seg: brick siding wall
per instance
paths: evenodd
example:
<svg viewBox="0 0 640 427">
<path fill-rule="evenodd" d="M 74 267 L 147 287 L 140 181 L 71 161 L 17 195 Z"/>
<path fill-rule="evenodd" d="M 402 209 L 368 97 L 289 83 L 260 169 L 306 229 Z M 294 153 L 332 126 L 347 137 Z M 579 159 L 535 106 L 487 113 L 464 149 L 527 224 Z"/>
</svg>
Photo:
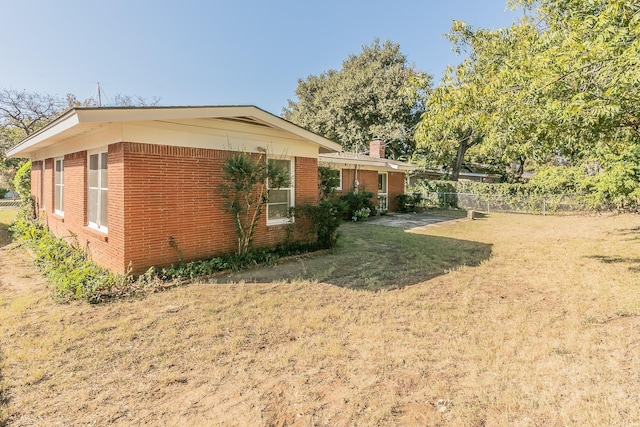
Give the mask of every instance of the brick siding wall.
<svg viewBox="0 0 640 427">
<path fill-rule="evenodd" d="M 201 259 L 237 251 L 237 241 L 233 221 L 230 214 L 225 211 L 223 198 L 220 193 L 220 186 L 224 183 L 223 165 L 229 153 L 226 151 L 127 143 L 121 143 L 119 148 L 124 154 L 125 171 L 124 176 L 125 259 L 130 261 L 134 272 L 139 272 L 150 265 L 162 266 L 177 262 L 181 255 L 185 261 Z M 295 203 L 317 202 L 317 160 L 308 158 L 294 158 Z M 266 226 L 266 213 L 264 211 L 254 237 L 254 246 L 272 246 L 284 242 L 287 236 L 288 225 Z M 168 244 L 171 238 L 174 247 Z"/>
<path fill-rule="evenodd" d="M 388 207 L 389 211 L 393 212 L 397 211 L 398 207 L 398 203 L 397 196 L 404 193 L 405 183 L 405 172 L 388 172 Z"/>
<path fill-rule="evenodd" d="M 108 234 L 87 227 L 87 151 L 78 152 L 64 156 L 64 215 L 55 215 L 53 207 L 54 184 L 53 159 L 45 159 L 44 200 L 40 200 L 41 162 L 34 162 L 32 170 L 32 191 L 39 207 L 46 206 L 39 216 L 58 237 L 69 238 L 74 235 L 77 243 L 86 248 L 96 262 L 117 272 L 131 271 L 135 274 L 143 273 L 149 266 L 166 266 L 178 261 L 181 255 L 186 262 L 237 251 L 237 242 L 232 218 L 224 209 L 224 201 L 220 193 L 220 186 L 223 182 L 222 166 L 228 155 L 227 151 L 131 143 L 110 144 L 108 151 Z M 305 202 L 316 203 L 318 187 L 317 158 L 294 158 L 295 203 L 300 204 Z M 272 246 L 284 242 L 290 233 L 288 225 L 266 226 L 266 212 L 263 213 L 253 241 L 255 246 Z M 293 239 L 309 238 L 294 226 Z"/>
<path fill-rule="evenodd" d="M 388 207 L 389 211 L 394 212 L 398 210 L 397 195 L 404 194 L 405 180 L 405 172 L 388 172 Z M 377 205 L 378 171 L 368 170 L 358 170 L 357 174 L 359 183 L 359 190 L 373 192 L 374 194 L 373 203 Z M 355 172 L 351 167 L 350 169 L 342 169 L 342 190 L 337 191 L 338 194 L 344 194 L 353 190 L 354 186 Z"/>
</svg>

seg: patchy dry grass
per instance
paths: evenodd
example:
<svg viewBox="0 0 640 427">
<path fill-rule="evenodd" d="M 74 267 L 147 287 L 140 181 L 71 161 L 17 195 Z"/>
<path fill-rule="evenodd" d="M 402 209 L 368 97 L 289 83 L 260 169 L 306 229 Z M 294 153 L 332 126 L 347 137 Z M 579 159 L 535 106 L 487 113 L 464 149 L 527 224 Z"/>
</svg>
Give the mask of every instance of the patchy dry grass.
<svg viewBox="0 0 640 427">
<path fill-rule="evenodd" d="M 302 280 L 323 282 L 352 289 L 372 291 L 396 289 L 409 285 L 413 285 L 465 266 L 475 266 L 488 259 L 491 254 L 491 243 L 478 242 L 454 237 L 406 233 L 399 229 L 380 225 L 346 222 L 341 228 L 342 235 L 339 250 L 319 257 L 303 257 L 292 263 L 282 263 L 272 268 L 245 271 L 217 279 L 218 283 L 233 281 L 253 282 L 270 282 L 276 280 L 298 281 Z"/>
<path fill-rule="evenodd" d="M 15 220 L 16 215 L 18 211 L 18 208 L 12 207 L 0 207 L 0 247 L 7 245 L 10 241 L 8 230 L 9 227 Z"/>
<path fill-rule="evenodd" d="M 417 257 L 439 241 L 492 250 L 490 259 L 484 255 L 473 265 L 456 260 L 449 272 L 424 281 L 394 276 L 402 284 L 416 283 L 396 291 L 367 292 L 306 280 L 260 284 L 197 284 L 142 298 L 93 307 L 80 301 L 64 305 L 54 303 L 35 272 L 33 278 L 0 276 L 0 340 L 4 357 L 3 375 L 10 392 L 6 412 L 12 425 L 360 425 L 635 425 L 640 419 L 640 305 L 638 280 L 640 235 L 638 216 L 550 217 L 492 215 L 484 220 L 453 223 L 427 229 L 424 236 L 376 229 L 368 240 L 365 226 L 345 228 L 345 235 L 365 248 L 371 245 L 381 267 L 373 276 L 404 261 L 388 261 L 382 243 L 408 238 Z M 20 250 L 4 250 L 1 263 L 21 263 Z M 377 269 L 371 253 L 363 249 L 361 262 Z M 346 245 L 332 262 L 337 263 L 341 253 L 354 268 L 358 258 L 349 258 Z M 419 274 L 417 266 L 406 262 L 407 275 Z"/>
<path fill-rule="evenodd" d="M 10 243 L 10 240 L 8 230 L 9 226 L 15 219 L 18 208 L 12 208 L 0 207 L 0 249 Z M 6 425 L 8 414 L 8 391 L 6 388 L 6 382 L 3 377 L 3 370 L 4 360 L 2 352 L 2 341 L 0 341 L 0 426 Z"/>
</svg>

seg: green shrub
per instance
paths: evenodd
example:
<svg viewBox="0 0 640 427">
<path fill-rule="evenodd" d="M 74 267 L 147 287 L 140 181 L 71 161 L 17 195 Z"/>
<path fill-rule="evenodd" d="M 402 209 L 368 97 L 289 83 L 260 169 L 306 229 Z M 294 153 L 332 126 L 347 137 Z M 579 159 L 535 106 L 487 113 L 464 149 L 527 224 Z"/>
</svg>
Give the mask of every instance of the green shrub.
<svg viewBox="0 0 640 427">
<path fill-rule="evenodd" d="M 316 245 L 310 244 L 296 243 L 292 244 L 282 245 L 275 248 L 258 248 L 242 254 L 235 253 L 220 256 L 205 260 L 195 261 L 184 263 L 180 263 L 164 268 L 152 268 L 144 275 L 138 278 L 139 281 L 146 281 L 158 279 L 165 282 L 187 280 L 210 275 L 223 271 L 230 270 L 237 271 L 252 266 L 260 265 L 264 264 L 269 265 L 283 257 L 303 254 L 317 249 Z"/>
<path fill-rule="evenodd" d="M 0 199 L 3 199 L 5 196 L 9 191 L 10 190 L 0 188 Z"/>
<path fill-rule="evenodd" d="M 317 205 L 306 204 L 296 206 L 294 209 L 295 216 L 301 219 L 301 223 L 305 224 L 309 233 L 315 236 L 318 248 L 323 249 L 328 249 L 336 246 L 339 236 L 338 230 L 342 222 L 346 209 L 346 203 L 340 200 L 333 201 L 329 200 L 323 200 Z"/>
<path fill-rule="evenodd" d="M 116 285 L 121 289 L 131 278 L 115 275 L 103 268 L 98 266 L 89 259 L 84 251 L 79 248 L 75 240 L 73 245 L 56 237 L 47 229 L 37 222 L 19 214 L 17 219 L 10 229 L 13 237 L 23 240 L 33 251 L 35 256 L 35 265 L 54 287 L 54 294 L 61 298 L 84 299 L 93 303 L 98 302 L 112 294 L 112 287 Z"/>
<path fill-rule="evenodd" d="M 14 187 L 16 191 L 22 200 L 28 200 L 31 196 L 31 161 L 27 161 L 18 169 L 14 178 Z"/>
<path fill-rule="evenodd" d="M 464 181 L 455 182 L 449 181 L 435 181 L 421 180 L 412 188 L 430 198 L 429 203 L 445 208 L 457 206 L 457 194 L 475 194 L 485 198 L 487 202 L 499 200 L 507 204 L 522 206 L 532 212 L 539 210 L 543 200 L 547 211 L 552 211 L 562 203 L 564 196 L 569 196 L 576 209 L 584 211 L 640 211 L 640 169 L 633 160 L 622 158 L 616 161 L 609 162 L 607 167 L 595 167 L 590 172 L 586 166 L 560 166 L 540 168 L 528 183 L 484 183 Z M 453 196 L 442 197 L 445 192 Z"/>
<path fill-rule="evenodd" d="M 376 209 L 371 199 L 374 197 L 374 193 L 365 191 L 355 192 L 352 191 L 340 197 L 340 199 L 345 205 L 345 209 L 343 213 L 343 219 L 348 220 L 352 220 L 354 217 L 361 218 L 368 208 L 368 214 L 367 216 L 376 214 Z"/>
<path fill-rule="evenodd" d="M 318 166 L 319 184 L 320 200 L 330 199 L 334 197 L 335 191 L 338 186 L 340 182 L 340 170 L 331 168 L 332 167 Z"/>
<path fill-rule="evenodd" d="M 398 212 L 402 213 L 415 212 L 417 211 L 423 201 L 422 193 L 418 192 L 415 192 L 411 194 L 401 194 L 396 197 L 398 202 Z"/>
<path fill-rule="evenodd" d="M 233 218 L 238 244 L 238 253 L 242 254 L 251 250 L 253 243 L 253 237 L 264 209 L 269 199 L 269 188 L 274 189 L 288 187 L 290 177 L 288 172 L 279 166 L 276 159 L 268 159 L 263 155 L 254 155 L 243 152 L 237 152 L 229 156 L 225 161 L 222 168 L 224 175 L 224 183 L 219 186 L 220 195 L 225 199 L 224 208 Z"/>
</svg>

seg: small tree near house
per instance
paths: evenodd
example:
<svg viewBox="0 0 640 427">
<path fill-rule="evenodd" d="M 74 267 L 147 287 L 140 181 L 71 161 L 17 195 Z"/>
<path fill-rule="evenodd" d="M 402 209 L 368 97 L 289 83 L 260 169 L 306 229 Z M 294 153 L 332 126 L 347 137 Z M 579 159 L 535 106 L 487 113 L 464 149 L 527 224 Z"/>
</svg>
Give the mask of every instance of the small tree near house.
<svg viewBox="0 0 640 427">
<path fill-rule="evenodd" d="M 319 183 L 319 203 L 316 205 L 307 203 L 295 206 L 295 213 L 297 218 L 305 219 L 308 221 L 303 221 L 306 227 L 306 232 L 315 237 L 317 248 L 327 249 L 335 247 L 339 238 L 338 228 L 340 227 L 346 206 L 336 195 L 335 191 L 339 183 L 340 171 L 328 167 L 318 166 Z"/>
<path fill-rule="evenodd" d="M 225 183 L 220 186 L 222 196 L 225 200 L 225 210 L 232 215 L 238 242 L 238 255 L 245 255 L 252 247 L 253 237 L 256 229 L 269 196 L 269 188 L 275 189 L 289 186 L 289 176 L 287 172 L 278 167 L 276 162 L 270 162 L 265 154 L 252 154 L 244 152 L 232 153 L 226 160 L 223 166 Z"/>
</svg>

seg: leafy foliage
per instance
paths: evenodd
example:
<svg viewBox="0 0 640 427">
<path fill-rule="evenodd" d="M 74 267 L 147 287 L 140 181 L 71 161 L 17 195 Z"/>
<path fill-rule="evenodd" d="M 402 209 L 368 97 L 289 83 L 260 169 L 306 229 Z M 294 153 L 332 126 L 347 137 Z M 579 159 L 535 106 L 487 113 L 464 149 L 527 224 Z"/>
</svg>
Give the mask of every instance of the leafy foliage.
<svg viewBox="0 0 640 427">
<path fill-rule="evenodd" d="M 318 166 L 320 202 L 316 205 L 307 203 L 295 206 L 293 212 L 297 220 L 297 224 L 309 234 L 315 238 L 315 246 L 319 249 L 327 249 L 334 248 L 337 244 L 339 236 L 338 230 L 342 222 L 342 219 L 345 214 L 346 206 L 345 202 L 336 198 L 335 191 L 339 183 L 339 170 L 328 167 Z"/>
<path fill-rule="evenodd" d="M 422 202 L 423 198 L 422 193 L 418 192 L 415 192 L 411 194 L 400 194 L 396 196 L 398 203 L 398 212 L 403 213 L 413 212 L 417 212 Z"/>
<path fill-rule="evenodd" d="M 547 209 L 552 210 L 553 203 L 562 199 L 562 196 L 569 196 L 579 210 L 596 212 L 605 211 L 640 211 L 640 186 L 633 176 L 629 176 L 629 170 L 623 161 L 615 173 L 589 175 L 585 167 L 548 167 L 539 171 L 529 183 L 511 183 L 489 184 L 466 181 L 453 182 L 420 180 L 412 189 L 427 194 L 449 194 L 455 197 L 438 197 L 434 203 L 443 208 L 457 207 L 455 194 L 473 194 L 501 200 L 508 204 L 517 205 L 528 199 L 535 204 L 543 199 L 547 201 Z"/>
<path fill-rule="evenodd" d="M 338 242 L 339 234 L 338 230 L 342 222 L 346 212 L 346 204 L 340 200 L 321 200 L 318 205 L 305 204 L 296 206 L 294 210 L 296 218 L 301 219 L 306 226 L 308 232 L 316 237 L 316 244 L 319 249 L 327 249 L 334 248 Z"/>
<path fill-rule="evenodd" d="M 15 175 L 14 182 L 14 188 L 22 200 L 30 199 L 31 195 L 31 162 L 27 161 L 19 168 Z"/>
<path fill-rule="evenodd" d="M 483 160 L 508 169 L 511 165 L 515 181 L 526 166 L 540 170 L 550 167 L 570 168 L 559 172 L 560 176 L 571 170 L 588 169 L 583 187 L 595 192 L 592 203 L 602 206 L 628 206 L 635 196 L 639 176 L 636 169 L 640 161 L 640 124 L 638 120 L 640 100 L 640 0 L 566 0 L 512 0 L 511 4 L 532 11 L 517 24 L 498 30 L 475 29 L 456 21 L 449 36 L 455 48 L 469 54 L 459 67 L 448 71 L 441 85 L 435 89 L 417 133 L 417 139 L 427 155 L 454 169 L 465 156 Z"/>
<path fill-rule="evenodd" d="M 12 236 L 26 242 L 35 254 L 35 264 L 53 285 L 55 295 L 60 298 L 84 299 L 93 303 L 99 302 L 111 292 L 113 287 L 121 288 L 130 281 L 127 277 L 116 275 L 90 261 L 85 252 L 78 247 L 77 242 L 70 244 L 63 240 L 56 237 L 47 229 L 33 219 L 20 215 L 11 227 Z"/>
<path fill-rule="evenodd" d="M 336 187 L 337 189 L 340 179 L 340 170 L 329 167 L 323 166 L 318 166 L 319 180 L 319 192 L 320 200 L 325 200 L 334 198 Z"/>
<path fill-rule="evenodd" d="M 152 268 L 145 275 L 153 280 L 159 280 L 166 282 L 188 280 L 213 275 L 220 272 L 229 270 L 238 271 L 247 268 L 259 265 L 271 265 L 283 257 L 300 255 L 317 249 L 316 244 L 293 243 L 290 243 L 273 248 L 255 248 L 242 254 L 235 253 L 211 258 L 210 259 L 177 264 L 164 268 Z"/>
<path fill-rule="evenodd" d="M 362 214 L 367 210 L 368 210 L 367 218 L 370 214 L 375 215 L 376 211 L 375 205 L 373 204 L 372 199 L 374 197 L 374 193 L 365 191 L 356 192 L 352 191 L 341 196 L 340 200 L 345 204 L 345 208 L 343 218 L 346 220 L 351 220 L 355 217 L 357 217 L 356 213 L 360 212 L 360 218 L 362 218 Z"/>
<path fill-rule="evenodd" d="M 430 86 L 431 77 L 417 71 L 408 65 L 407 59 L 400 51 L 399 45 L 388 41 L 382 44 L 377 40 L 369 46 L 364 46 L 359 55 L 352 55 L 344 61 L 340 70 L 330 70 L 318 76 L 311 76 L 304 80 L 299 80 L 296 92 L 297 101 L 290 100 L 283 112 L 284 118 L 310 130 L 340 143 L 345 150 L 363 152 L 373 138 L 379 138 L 387 142 L 387 151 L 393 159 L 410 155 L 414 149 L 412 133 L 424 109 L 421 98 L 407 93 L 406 89 L 412 77 L 419 76 L 423 88 Z"/>
<path fill-rule="evenodd" d="M 231 153 L 225 162 L 223 168 L 225 183 L 220 186 L 221 194 L 226 201 L 225 208 L 232 216 L 238 242 L 238 254 L 243 255 L 251 249 L 254 234 L 269 196 L 267 182 L 270 188 L 279 188 L 288 186 L 289 175 L 274 163 L 267 160 L 265 154 L 253 155 L 243 152 Z"/>
</svg>

